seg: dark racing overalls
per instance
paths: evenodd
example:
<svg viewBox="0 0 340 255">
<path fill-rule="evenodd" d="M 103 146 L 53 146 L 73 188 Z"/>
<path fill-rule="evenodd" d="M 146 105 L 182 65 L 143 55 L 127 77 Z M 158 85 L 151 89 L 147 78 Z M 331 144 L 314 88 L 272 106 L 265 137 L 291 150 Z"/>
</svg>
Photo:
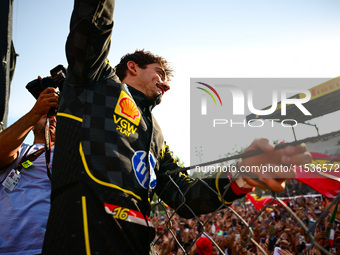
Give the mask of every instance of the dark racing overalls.
<svg viewBox="0 0 340 255">
<path fill-rule="evenodd" d="M 155 191 L 171 208 L 176 208 L 183 203 L 182 193 L 186 193 L 186 206 L 181 206 L 178 211 L 181 216 L 189 218 L 194 217 L 188 206 L 197 214 L 206 213 L 216 210 L 222 203 L 217 195 L 229 181 L 227 178 L 210 178 L 206 180 L 211 189 L 201 183 L 192 184 L 192 180 L 183 174 L 172 175 L 175 185 L 164 172 L 179 168 L 169 149 L 165 144 L 161 130 L 151 112 L 155 102 L 133 88 L 121 83 L 106 59 L 110 48 L 114 0 L 76 0 L 72 16 L 66 50 L 69 65 L 57 116 L 57 130 L 53 166 L 51 207 L 43 249 L 43 254 L 56 254 L 60 255 L 75 254 L 148 254 L 150 243 L 154 237 L 154 229 L 148 217 L 150 210 L 150 200 Z M 239 197 L 229 189 L 224 198 L 228 201 L 232 201 Z"/>
</svg>

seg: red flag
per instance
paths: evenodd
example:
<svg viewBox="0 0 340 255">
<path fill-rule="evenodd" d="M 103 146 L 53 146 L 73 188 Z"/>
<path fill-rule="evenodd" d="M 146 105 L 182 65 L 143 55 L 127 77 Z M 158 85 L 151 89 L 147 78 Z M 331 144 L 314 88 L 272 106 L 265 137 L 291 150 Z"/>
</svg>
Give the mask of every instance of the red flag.
<svg viewBox="0 0 340 255">
<path fill-rule="evenodd" d="M 262 209 L 268 202 L 269 204 L 271 200 L 272 201 L 273 198 L 271 197 L 263 197 L 259 198 L 255 196 L 254 198 L 251 194 L 247 193 L 246 195 L 247 197 L 255 207 L 258 211 Z M 271 203 L 274 204 L 275 204 L 282 205 L 276 201 L 275 201 Z M 284 201 L 285 203 L 287 202 L 285 201 Z"/>
<path fill-rule="evenodd" d="M 312 152 L 313 160 L 311 164 L 307 164 L 302 167 L 298 166 L 295 167 L 296 173 L 296 179 L 301 182 L 302 182 L 311 187 L 321 194 L 327 197 L 332 198 L 336 197 L 340 190 L 340 182 L 334 179 L 328 178 L 322 175 L 323 174 L 336 178 L 340 178 L 340 159 L 332 157 L 328 155 L 320 153 Z"/>
</svg>

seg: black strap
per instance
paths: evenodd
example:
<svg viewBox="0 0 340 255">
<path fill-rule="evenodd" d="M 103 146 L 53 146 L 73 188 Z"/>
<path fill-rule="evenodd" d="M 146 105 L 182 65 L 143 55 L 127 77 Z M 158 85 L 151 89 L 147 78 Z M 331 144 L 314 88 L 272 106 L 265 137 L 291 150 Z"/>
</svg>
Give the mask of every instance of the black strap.
<svg viewBox="0 0 340 255">
<path fill-rule="evenodd" d="M 33 161 L 39 157 L 45 150 L 45 148 L 44 147 L 28 155 L 27 155 L 29 151 L 33 145 L 32 144 L 21 159 L 16 168 L 16 170 L 18 170 L 20 172 L 22 168 L 27 168 L 31 165 Z"/>
<path fill-rule="evenodd" d="M 19 172 L 20 172 L 22 168 L 27 168 L 32 165 L 32 162 L 36 159 L 45 151 L 45 147 L 42 148 L 28 155 L 27 155 L 30 150 L 31 149 L 33 145 L 31 145 L 26 151 L 23 157 L 22 157 L 20 161 L 15 169 L 16 170 Z M 6 175 L 0 182 L 0 184 L 2 184 L 6 178 Z"/>
<path fill-rule="evenodd" d="M 51 176 L 51 173 L 50 166 L 51 152 L 51 148 L 50 129 L 50 124 L 48 116 L 47 115 L 45 130 L 45 155 L 46 163 L 47 175 L 51 181 L 52 174 Z"/>
<path fill-rule="evenodd" d="M 20 172 L 22 168 L 27 168 L 32 165 L 32 162 L 36 159 L 43 153 L 45 152 L 46 165 L 47 171 L 47 175 L 51 181 L 50 161 L 51 157 L 51 143 L 49 127 L 50 127 L 49 119 L 48 116 L 46 120 L 45 133 L 45 147 L 42 148 L 28 155 L 27 155 L 29 151 L 32 147 L 33 145 L 30 146 L 21 159 L 19 163 L 15 169 Z M 0 185 L 4 181 L 6 177 L 4 179 L 0 181 Z"/>
</svg>

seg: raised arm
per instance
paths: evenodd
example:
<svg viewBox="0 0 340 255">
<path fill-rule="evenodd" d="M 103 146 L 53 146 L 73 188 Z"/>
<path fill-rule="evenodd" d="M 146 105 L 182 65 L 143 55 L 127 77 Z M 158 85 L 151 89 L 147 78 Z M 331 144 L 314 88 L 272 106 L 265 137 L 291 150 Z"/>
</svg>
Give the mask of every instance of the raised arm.
<svg viewBox="0 0 340 255">
<path fill-rule="evenodd" d="M 67 81 L 73 85 L 83 85 L 94 80 L 97 81 L 105 74 L 106 77 L 112 73 L 112 69 L 108 63 L 107 58 L 110 46 L 113 24 L 114 0 L 75 0 L 70 26 L 70 31 L 66 45 L 66 53 L 69 66 L 68 67 L 68 74 Z"/>
</svg>

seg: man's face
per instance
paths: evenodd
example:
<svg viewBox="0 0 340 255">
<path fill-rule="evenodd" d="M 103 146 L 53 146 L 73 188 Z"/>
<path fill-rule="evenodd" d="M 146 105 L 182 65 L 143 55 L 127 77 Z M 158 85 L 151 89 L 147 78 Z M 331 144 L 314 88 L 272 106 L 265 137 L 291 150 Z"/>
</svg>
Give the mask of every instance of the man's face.
<svg viewBox="0 0 340 255">
<path fill-rule="evenodd" d="M 41 117 L 41 118 L 36 124 L 34 128 L 34 133 L 37 138 L 41 139 L 45 139 L 45 130 L 47 115 L 45 115 Z M 54 116 L 49 116 L 50 126 L 49 131 L 50 129 L 50 138 L 53 143 L 55 140 L 56 122 L 56 117 Z"/>
<path fill-rule="evenodd" d="M 165 72 L 161 65 L 157 63 L 152 63 L 154 64 L 150 64 L 144 69 L 138 67 L 138 72 L 137 76 L 138 80 L 138 87 L 137 89 L 144 93 L 147 97 L 153 100 L 155 100 L 159 95 L 163 95 L 166 91 L 170 89 L 169 82 Z"/>
</svg>

